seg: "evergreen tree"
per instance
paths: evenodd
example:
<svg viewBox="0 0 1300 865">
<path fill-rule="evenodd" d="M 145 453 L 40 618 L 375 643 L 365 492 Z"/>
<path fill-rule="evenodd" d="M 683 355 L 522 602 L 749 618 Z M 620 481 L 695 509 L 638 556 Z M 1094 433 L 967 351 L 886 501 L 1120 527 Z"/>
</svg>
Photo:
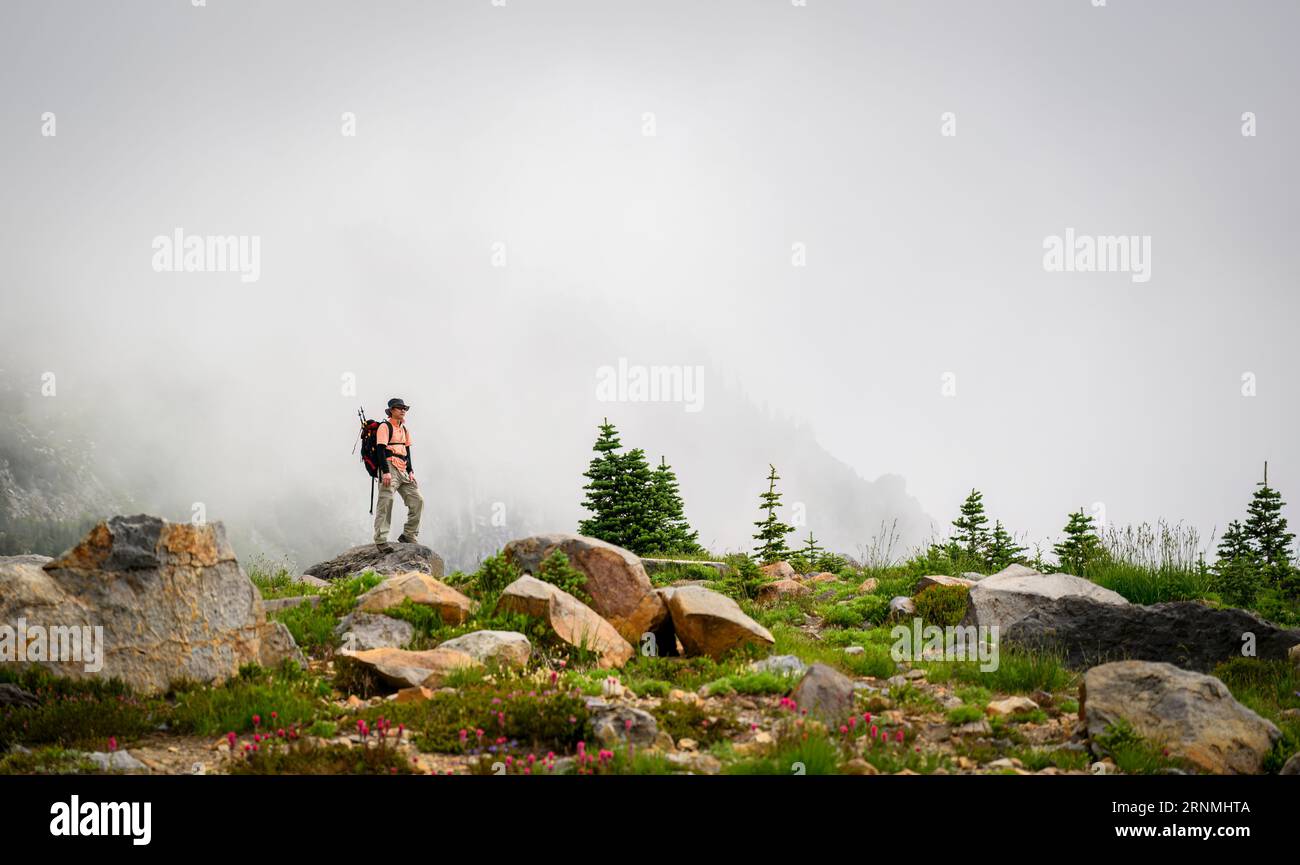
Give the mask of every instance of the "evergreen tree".
<svg viewBox="0 0 1300 865">
<path fill-rule="evenodd" d="M 1016 544 L 1014 538 L 1003 526 L 1000 521 L 996 521 L 986 549 L 986 563 L 991 573 L 999 571 L 1016 562 L 1020 562 L 1027 548 Z"/>
<path fill-rule="evenodd" d="M 587 493 L 582 505 L 593 515 L 579 523 L 578 530 L 581 534 L 614 543 L 623 533 L 619 515 L 620 477 L 623 471 L 623 463 L 618 451 L 621 445 L 616 429 L 606 418 L 599 428 L 600 432 L 592 449 L 598 454 L 592 459 L 585 476 L 589 482 L 583 488 Z"/>
<path fill-rule="evenodd" d="M 776 491 L 776 481 L 780 479 L 774 466 L 770 465 L 769 487 L 768 491 L 760 495 L 761 502 L 760 509 L 766 513 L 765 519 L 753 523 L 760 530 L 754 536 L 755 540 L 760 542 L 752 556 L 762 563 L 769 564 L 781 560 L 789 552 L 784 537 L 793 532 L 794 528 L 780 521 L 775 511 L 780 504 L 781 494 Z"/>
<path fill-rule="evenodd" d="M 1053 548 L 1064 571 L 1079 576 L 1086 576 L 1087 565 L 1101 556 L 1103 551 L 1100 538 L 1095 530 L 1092 516 L 1084 514 L 1083 508 L 1071 514 L 1065 529 L 1065 540 Z"/>
<path fill-rule="evenodd" d="M 650 551 L 645 544 L 657 534 L 656 511 L 653 495 L 653 475 L 642 449 L 634 448 L 619 457 L 620 469 L 616 485 L 616 498 L 615 513 L 618 529 L 616 539 L 609 541 L 641 556 Z"/>
<path fill-rule="evenodd" d="M 1236 606 L 1248 607 L 1254 603 L 1262 584 L 1259 572 L 1259 562 L 1243 525 L 1235 520 L 1230 523 L 1221 540 L 1218 549 L 1218 559 L 1213 570 L 1215 575 L 1215 588 L 1224 602 Z"/>
<path fill-rule="evenodd" d="M 1244 528 L 1245 535 L 1252 548 L 1260 577 L 1274 587 L 1290 589 L 1294 581 L 1291 548 L 1295 535 L 1287 531 L 1287 521 L 1281 514 L 1284 503 L 1279 492 L 1268 486 L 1266 462 L 1263 482 L 1259 486 L 1248 508 L 1248 518 Z"/>
<path fill-rule="evenodd" d="M 688 554 L 699 552 L 698 533 L 692 530 L 684 515 L 684 506 L 680 495 L 678 481 L 672 469 L 661 455 L 661 463 L 654 471 L 651 482 L 650 497 L 654 514 L 652 531 L 641 538 L 640 542 L 646 552 L 658 552 L 674 554 Z"/>
<path fill-rule="evenodd" d="M 799 550 L 799 555 L 805 559 L 810 565 L 814 565 L 824 554 L 825 550 L 819 546 L 810 530 L 808 538 L 804 540 L 805 546 Z"/>
<path fill-rule="evenodd" d="M 984 558 L 984 552 L 989 540 L 986 517 L 982 501 L 982 494 L 973 488 L 961 508 L 961 516 L 952 523 L 957 530 L 954 539 L 965 551 L 970 558 Z"/>
</svg>

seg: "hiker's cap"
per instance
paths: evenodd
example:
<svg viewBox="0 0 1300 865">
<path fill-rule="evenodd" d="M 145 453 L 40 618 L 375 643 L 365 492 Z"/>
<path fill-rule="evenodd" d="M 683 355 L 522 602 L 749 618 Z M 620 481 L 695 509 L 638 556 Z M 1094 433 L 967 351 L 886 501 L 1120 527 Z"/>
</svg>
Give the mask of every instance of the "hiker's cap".
<svg viewBox="0 0 1300 865">
<path fill-rule="evenodd" d="M 393 398 L 388 401 L 388 407 L 390 410 L 395 409 L 409 409 L 410 407 L 400 398 Z"/>
</svg>

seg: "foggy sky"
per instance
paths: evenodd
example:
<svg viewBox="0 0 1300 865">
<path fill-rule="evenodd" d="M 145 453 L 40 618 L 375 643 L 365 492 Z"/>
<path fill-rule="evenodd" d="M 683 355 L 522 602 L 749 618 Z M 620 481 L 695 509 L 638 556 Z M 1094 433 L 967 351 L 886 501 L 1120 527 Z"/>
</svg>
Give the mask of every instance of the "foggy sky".
<svg viewBox="0 0 1300 865">
<path fill-rule="evenodd" d="M 390 395 L 407 399 L 426 498 L 453 472 L 476 480 L 489 500 L 525 497 L 555 529 L 571 529 L 597 422 L 609 415 L 630 442 L 677 465 L 691 521 L 717 547 L 747 546 L 768 461 L 782 465 L 781 442 L 764 440 L 748 484 L 721 491 L 712 467 L 750 437 L 722 395 L 727 382 L 759 406 L 807 426 L 829 452 L 869 480 L 892 474 L 943 528 L 971 486 L 983 490 L 990 513 L 1033 541 L 1057 536 L 1069 510 L 1102 501 L 1110 524 L 1182 519 L 1206 532 L 1242 515 L 1265 458 L 1273 485 L 1300 501 L 1296 395 L 1297 55 L 1300 6 L 1278 2 L 833 2 L 564 2 L 560 0 L 370 3 L 211 0 L 208 4 L 6 2 L 0 28 L 0 228 L 5 260 L 0 365 L 20 390 L 38 394 L 43 372 L 143 488 L 210 504 L 210 518 L 256 522 L 268 501 L 305 519 L 356 509 L 351 542 L 366 540 L 365 479 L 349 453 L 358 403 L 375 416 Z M 631 362 L 706 368 L 701 411 L 674 404 L 608 404 L 594 398 L 598 368 Z M 1043 240 L 1065 233 L 1150 236 L 1152 277 L 1044 271 Z M 152 240 L 180 228 L 190 234 L 259 236 L 260 275 L 154 272 Z M 1257 136 L 1241 135 L 1243 112 L 1257 115 Z M 56 115 L 57 136 L 41 136 L 43 112 Z M 356 137 L 341 135 L 343 113 L 355 113 Z M 955 114 L 956 136 L 940 134 L 944 112 Z M 791 266 L 794 244 L 805 244 L 806 267 Z M 1242 396 L 1242 374 L 1254 373 L 1256 396 Z M 944 373 L 955 375 L 956 396 L 941 394 Z M 358 396 L 339 392 L 351 372 Z"/>
</svg>

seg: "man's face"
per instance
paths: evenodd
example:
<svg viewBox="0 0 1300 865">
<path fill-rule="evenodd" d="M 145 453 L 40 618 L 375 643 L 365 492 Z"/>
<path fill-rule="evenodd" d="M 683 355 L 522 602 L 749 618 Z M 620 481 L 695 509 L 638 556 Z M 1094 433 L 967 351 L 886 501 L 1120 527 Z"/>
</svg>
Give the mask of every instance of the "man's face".
<svg viewBox="0 0 1300 865">
<path fill-rule="evenodd" d="M 395 408 L 391 410 L 391 417 L 398 422 L 403 422 L 407 412 L 407 408 Z"/>
</svg>

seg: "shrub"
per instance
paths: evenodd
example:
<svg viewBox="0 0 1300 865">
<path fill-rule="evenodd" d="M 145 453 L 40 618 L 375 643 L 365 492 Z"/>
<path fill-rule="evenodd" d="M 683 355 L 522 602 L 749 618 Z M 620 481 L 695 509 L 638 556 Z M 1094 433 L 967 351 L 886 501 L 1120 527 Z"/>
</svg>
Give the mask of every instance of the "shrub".
<svg viewBox="0 0 1300 865">
<path fill-rule="evenodd" d="M 984 712 L 979 706 L 975 705 L 966 704 L 955 707 L 947 712 L 946 718 L 948 723 L 952 725 L 961 725 L 978 721 L 984 718 Z"/>
<path fill-rule="evenodd" d="M 585 590 L 586 574 L 571 565 L 567 556 L 563 551 L 557 549 L 546 558 L 538 568 L 536 577 L 555 586 L 579 599 L 585 604 L 590 605 L 592 600 Z"/>
<path fill-rule="evenodd" d="M 927 624 L 943 627 L 954 626 L 960 623 L 966 612 L 969 593 L 969 588 L 965 586 L 932 585 L 923 590 L 913 598 L 917 615 Z"/>
</svg>

